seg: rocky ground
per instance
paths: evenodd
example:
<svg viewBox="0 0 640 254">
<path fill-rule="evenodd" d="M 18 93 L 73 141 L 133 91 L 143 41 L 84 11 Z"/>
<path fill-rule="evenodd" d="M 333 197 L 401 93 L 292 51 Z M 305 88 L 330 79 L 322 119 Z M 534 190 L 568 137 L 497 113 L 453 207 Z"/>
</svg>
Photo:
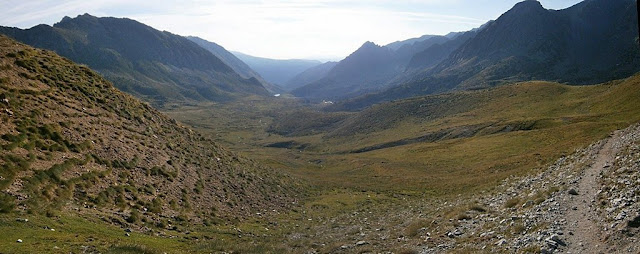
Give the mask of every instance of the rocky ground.
<svg viewBox="0 0 640 254">
<path fill-rule="evenodd" d="M 446 234 L 452 239 L 444 244 L 424 247 L 420 253 L 436 253 L 463 250 L 494 252 L 543 253 L 636 253 L 640 250 L 638 235 L 640 224 L 640 211 L 638 201 L 640 189 L 640 124 L 616 132 L 608 138 L 566 157 L 560 159 L 546 170 L 538 175 L 517 180 L 508 179 L 496 190 L 505 189 L 507 190 L 480 198 L 474 215 L 473 208 Z"/>
<path fill-rule="evenodd" d="M 640 189 L 640 125 L 635 125 L 624 130 L 617 131 L 605 139 L 560 159 L 537 175 L 507 179 L 490 192 L 461 198 L 454 202 L 444 200 L 408 199 L 396 213 L 390 214 L 386 211 L 380 211 L 381 206 L 363 207 L 356 213 L 332 218 L 319 225 L 308 227 L 305 236 L 315 240 L 302 244 L 305 253 L 518 253 L 638 253 L 640 249 L 638 238 L 640 223 L 640 205 L 637 200 Z M 403 203 L 396 200 L 393 204 Z"/>
</svg>

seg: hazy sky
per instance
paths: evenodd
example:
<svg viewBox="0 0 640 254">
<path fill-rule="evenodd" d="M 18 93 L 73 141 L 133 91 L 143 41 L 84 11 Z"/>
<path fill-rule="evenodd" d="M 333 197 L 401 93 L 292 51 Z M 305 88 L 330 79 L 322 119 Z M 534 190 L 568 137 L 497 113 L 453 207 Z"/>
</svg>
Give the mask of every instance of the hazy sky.
<svg viewBox="0 0 640 254">
<path fill-rule="evenodd" d="M 477 27 L 509 10 L 518 0 L 305 0 L 190 0 L 182 1 L 160 0 L 151 1 L 131 0 L 0 0 L 0 25 L 27 28 L 43 23 L 51 25 L 66 16 L 74 17 L 80 14 L 87 13 L 98 16 L 129 17 L 158 29 L 181 35 L 195 35 L 222 45 L 227 49 L 257 56 L 273 58 L 341 59 L 355 50 L 367 40 L 383 45 L 396 41 L 428 34 L 442 35 L 452 31 L 465 31 Z M 540 0 L 544 7 L 550 9 L 564 9 L 581 1 L 579 0 Z"/>
</svg>

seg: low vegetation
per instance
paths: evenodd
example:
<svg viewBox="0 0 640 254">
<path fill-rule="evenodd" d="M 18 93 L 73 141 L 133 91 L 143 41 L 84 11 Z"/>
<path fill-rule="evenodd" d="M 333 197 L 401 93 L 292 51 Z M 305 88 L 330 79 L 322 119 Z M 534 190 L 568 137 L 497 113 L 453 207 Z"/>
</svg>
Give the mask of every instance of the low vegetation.
<svg viewBox="0 0 640 254">
<path fill-rule="evenodd" d="M 290 206 L 295 199 L 306 195 L 296 181 L 287 175 L 224 149 L 211 140 L 183 126 L 130 96 L 119 91 L 97 74 L 86 67 L 77 65 L 48 51 L 30 48 L 0 35 L 0 120 L 0 211 L 1 229 L 13 232 L 0 237 L 0 253 L 30 252 L 42 252 L 163 253 L 162 249 L 176 250 L 187 245 L 158 236 L 177 232 L 183 234 L 194 225 L 211 224 L 227 225 L 249 219 L 257 213 L 270 214 Z M 21 245 L 11 245 L 18 239 L 24 240 Z M 141 240 L 133 235 L 139 235 L 148 240 Z M 16 217 L 29 220 L 15 221 Z"/>
<path fill-rule="evenodd" d="M 189 129 L 115 89 L 92 71 L 48 52 L 29 48 L 1 37 L 0 64 L 0 117 L 4 124 L 0 128 L 0 230 L 11 231 L 0 238 L 0 252 L 38 252 L 58 250 L 66 252 L 159 253 L 176 251 L 268 253 L 301 252 L 313 249 L 323 253 L 345 251 L 362 253 L 380 250 L 399 250 L 414 254 L 416 243 L 442 244 L 458 225 L 481 216 L 494 216 L 495 208 L 473 201 L 476 195 L 495 191 L 496 185 L 509 178 L 535 173 L 557 159 L 606 136 L 612 131 L 640 121 L 640 76 L 593 86 L 573 86 L 544 82 L 527 82 L 483 90 L 420 97 L 377 105 L 360 112 L 326 112 L 321 105 L 307 105 L 290 98 L 248 97 L 236 102 L 190 105 L 166 104 L 166 114 L 196 130 Z M 507 200 L 500 208 L 519 209 L 524 205 L 540 203 L 559 190 L 551 188 L 533 193 L 526 199 Z M 515 223 L 509 234 L 521 234 L 525 228 Z M 239 153 L 230 152 L 216 144 L 226 145 Z"/>
</svg>

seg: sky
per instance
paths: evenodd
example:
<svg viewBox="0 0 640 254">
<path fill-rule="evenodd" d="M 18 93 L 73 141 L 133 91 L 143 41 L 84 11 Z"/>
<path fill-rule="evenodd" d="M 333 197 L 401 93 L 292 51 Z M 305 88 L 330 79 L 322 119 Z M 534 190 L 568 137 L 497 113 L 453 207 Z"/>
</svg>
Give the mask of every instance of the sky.
<svg viewBox="0 0 640 254">
<path fill-rule="evenodd" d="M 96 16 L 124 17 L 133 19 L 158 29 L 185 36 L 191 35 L 215 42 L 228 49 L 256 56 L 278 59 L 294 59 L 341 60 L 367 41 L 382 45 L 427 34 L 442 35 L 452 32 L 467 31 L 497 18 L 521 0 L 304 0 L 157 0 L 153 1 L 133 0 L 0 0 L 0 25 L 24 28 L 29 28 L 39 24 L 53 25 L 65 16 L 74 17 L 86 13 Z M 572 6 L 581 0 L 539 0 L 545 8 L 558 10 Z"/>
</svg>

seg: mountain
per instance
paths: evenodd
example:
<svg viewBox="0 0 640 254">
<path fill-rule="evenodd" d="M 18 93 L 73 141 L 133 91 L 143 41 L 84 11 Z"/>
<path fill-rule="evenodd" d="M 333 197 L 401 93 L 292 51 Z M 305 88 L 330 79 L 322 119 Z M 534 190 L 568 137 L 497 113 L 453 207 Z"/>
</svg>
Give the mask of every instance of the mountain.
<svg viewBox="0 0 640 254">
<path fill-rule="evenodd" d="M 292 78 L 288 81 L 283 86 L 293 90 L 300 87 L 317 81 L 321 79 L 327 75 L 338 63 L 336 62 L 327 62 L 322 64 L 312 67 L 306 70 Z"/>
<path fill-rule="evenodd" d="M 217 221 L 226 218 L 238 218 L 287 206 L 293 200 L 295 189 L 291 178 L 218 146 L 215 142 L 190 130 L 129 95 L 122 92 L 89 68 L 78 65 L 49 51 L 32 48 L 0 35 L 0 99 L 0 117 L 3 123 L 0 127 L 0 213 L 37 214 L 86 214 L 122 226 L 150 226 L 162 229 L 170 227 L 165 220 L 178 217 L 190 223 Z"/>
<path fill-rule="evenodd" d="M 446 36 L 428 35 L 403 41 L 398 41 L 385 46 L 371 47 L 374 43 L 368 42 L 351 55 L 343 60 L 322 78 L 306 84 L 297 83 L 302 87 L 292 92 L 296 95 L 313 101 L 326 100 L 343 100 L 369 93 L 378 91 L 414 80 L 419 77 L 425 70 L 439 63 L 465 42 L 476 35 L 478 31 L 485 26 L 466 32 L 452 33 Z M 379 54 L 387 54 L 384 58 Z"/>
<path fill-rule="evenodd" d="M 424 69 L 432 67 L 436 65 L 445 59 L 453 52 L 466 42 L 472 38 L 477 34 L 477 30 L 472 30 L 472 31 L 456 33 L 455 35 L 452 35 L 452 39 L 442 43 L 435 44 L 423 50 L 412 55 L 407 66 L 408 69 Z"/>
<path fill-rule="evenodd" d="M 354 96 L 373 91 L 384 86 L 388 80 L 392 78 L 403 69 L 394 51 L 389 48 L 377 45 L 372 42 L 366 42 L 357 50 L 333 67 L 325 77 L 317 81 L 291 91 L 294 95 L 308 99 L 315 100 L 334 100 L 350 96 Z"/>
<path fill-rule="evenodd" d="M 437 35 L 425 35 L 415 38 L 413 38 L 401 41 L 397 41 L 386 45 L 386 47 L 390 48 L 394 50 L 398 50 L 401 47 L 405 45 L 410 45 L 415 43 L 424 41 L 428 39 L 430 39 L 434 37 L 440 37 Z"/>
<path fill-rule="evenodd" d="M 264 87 L 268 89 L 271 93 L 278 93 L 282 92 L 282 89 L 276 86 L 271 84 L 265 80 L 256 72 L 252 69 L 245 63 L 223 47 L 213 42 L 208 41 L 198 37 L 190 36 L 185 37 L 192 41 L 213 54 L 218 58 L 223 61 L 226 65 L 232 68 L 235 72 L 239 74 L 244 78 L 254 78 L 260 81 Z"/>
<path fill-rule="evenodd" d="M 281 60 L 264 58 L 247 55 L 239 52 L 231 52 L 258 73 L 266 80 L 271 83 L 281 86 L 286 90 L 291 90 L 287 87 L 283 85 L 298 74 L 310 68 L 321 64 L 321 61 L 311 60 L 303 60 L 297 59 Z"/>
<path fill-rule="evenodd" d="M 436 47 L 439 58 L 433 58 L 435 63 L 447 56 L 452 50 L 443 50 L 441 45 L 446 43 L 445 49 L 453 48 L 460 43 L 448 43 L 450 39 L 443 36 L 426 35 L 421 37 L 393 43 L 387 46 L 378 46 L 371 42 L 366 42 L 356 51 L 340 62 L 321 79 L 308 83 L 293 91 L 294 95 L 312 100 L 339 100 L 377 91 L 393 84 L 394 81 L 407 77 L 406 70 L 414 55 Z M 455 41 L 461 41 L 458 37 Z"/>
<path fill-rule="evenodd" d="M 489 24 L 438 64 L 419 73 L 414 80 L 378 93 L 364 96 L 345 102 L 336 108 L 353 110 L 381 102 L 420 95 L 445 92 L 451 90 L 478 89 L 527 80 L 541 80 L 565 82 L 576 84 L 592 84 L 626 77 L 640 70 L 640 50 L 637 44 L 638 39 L 637 16 L 635 1 L 631 0 L 610 1 L 604 0 L 593 0 L 585 1 L 564 10 L 545 10 L 538 1 L 529 0 L 517 4 L 510 10 Z M 433 65 L 433 63 L 418 59 L 422 56 L 418 53 L 411 62 L 415 65 Z"/>
<path fill-rule="evenodd" d="M 168 32 L 162 32 L 133 20 L 122 18 L 98 18 L 87 14 L 73 18 L 65 17 L 62 21 L 51 26 L 40 25 L 24 30 L 16 28 L 0 27 L 0 32 L 32 46 L 53 50 L 59 54 L 79 63 L 85 64 L 98 71 L 120 89 L 160 106 L 168 102 L 201 101 L 223 101 L 250 94 L 268 95 L 267 91 L 256 78 L 244 79 L 213 54 L 185 38 Z"/>
<path fill-rule="evenodd" d="M 436 45 L 440 45 L 448 42 L 450 39 L 444 36 L 432 36 L 427 39 L 410 43 L 405 44 L 398 48 L 394 50 L 397 57 L 403 66 L 406 66 L 413 56 L 418 53 L 426 50 Z"/>
</svg>

